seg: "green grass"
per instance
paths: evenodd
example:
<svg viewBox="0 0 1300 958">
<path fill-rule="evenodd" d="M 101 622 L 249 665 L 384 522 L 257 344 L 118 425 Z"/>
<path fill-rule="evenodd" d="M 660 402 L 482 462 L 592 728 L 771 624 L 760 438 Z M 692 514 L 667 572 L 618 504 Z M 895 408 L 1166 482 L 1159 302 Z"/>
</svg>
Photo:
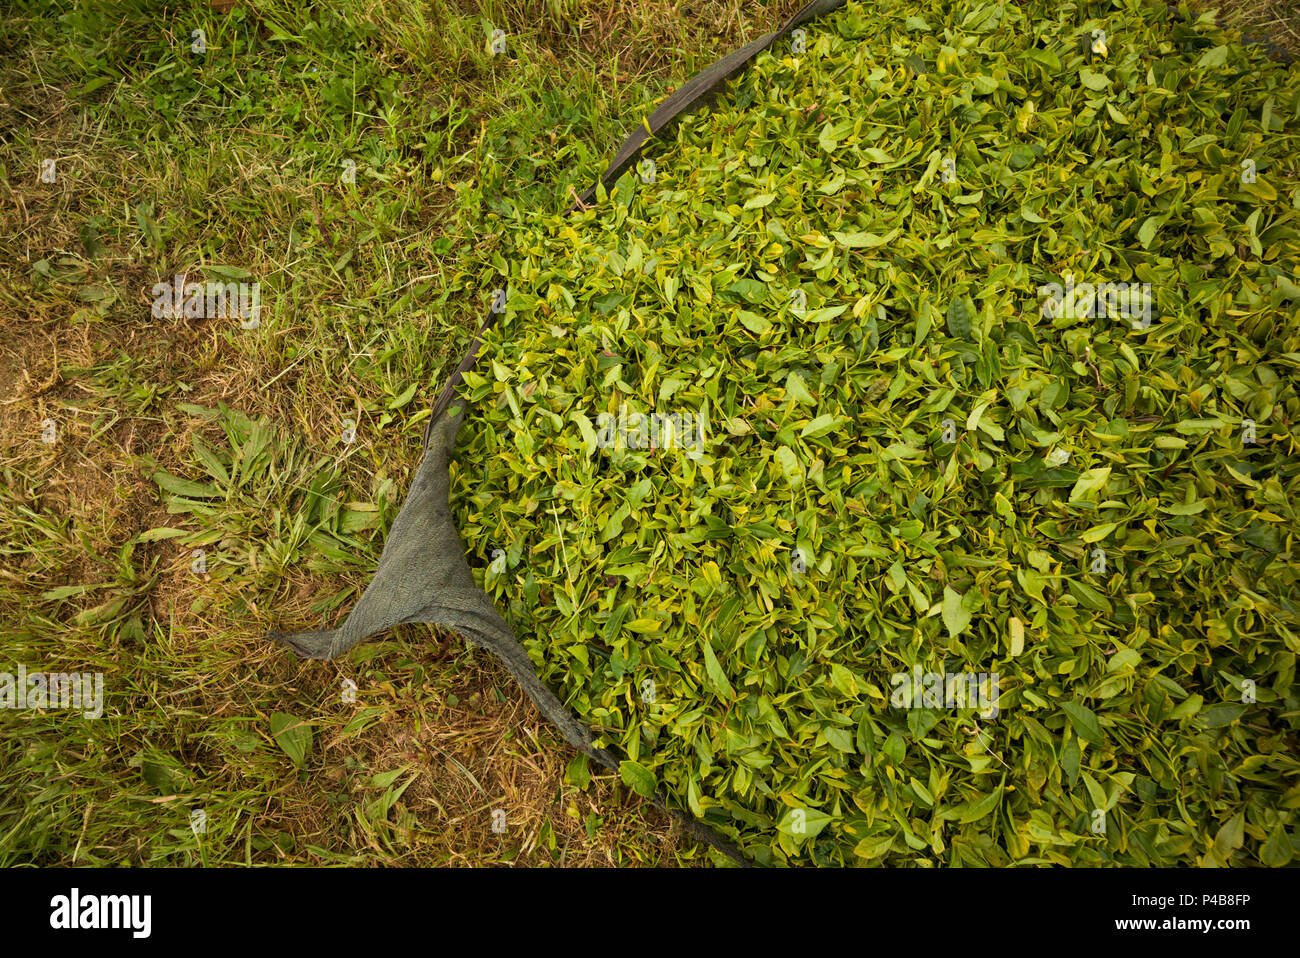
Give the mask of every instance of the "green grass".
<svg viewBox="0 0 1300 958">
<path fill-rule="evenodd" d="M 302 663 L 265 640 L 266 629 L 333 622 L 365 585 L 416 466 L 431 399 L 481 317 L 508 246 L 501 226 L 515 208 L 559 208 L 588 186 L 648 106 L 712 60 L 780 24 L 801 2 L 618 3 L 569 0 L 341 0 L 320 4 L 260 0 L 223 13 L 197 2 L 24 2 L 8 5 L 0 35 L 0 671 L 103 671 L 107 714 L 93 721 L 65 712 L 0 711 L 0 864 L 646 864 L 702 862 L 706 856 L 607 773 L 590 778 L 499 667 L 455 638 L 408 626 L 336 663 Z M 250 280 L 262 284 L 261 327 L 247 330 L 235 319 L 153 318 L 150 288 L 183 272 L 190 280 Z M 170 477 L 217 487 L 215 505 L 189 505 Z M 507 31 L 507 54 L 490 55 L 491 27 Z M 494 808 L 507 811 L 506 834 L 491 832 Z M 56 182 L 41 182 L 42 160 L 55 160 Z M 206 834 L 190 829 L 194 809 L 206 812 Z M 193 30 L 205 31 L 206 52 L 192 52 Z M 356 703 L 344 701 L 344 679 L 357 683 Z M 340 180 L 347 161 L 355 163 L 355 185 Z M 309 722 L 310 738 L 282 725 Z"/>
</svg>

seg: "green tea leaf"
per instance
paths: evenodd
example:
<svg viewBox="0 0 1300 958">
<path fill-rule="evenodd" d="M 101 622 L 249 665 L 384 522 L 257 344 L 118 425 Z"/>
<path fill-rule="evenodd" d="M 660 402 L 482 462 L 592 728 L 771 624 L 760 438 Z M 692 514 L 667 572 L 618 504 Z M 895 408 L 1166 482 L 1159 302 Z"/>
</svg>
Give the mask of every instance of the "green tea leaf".
<svg viewBox="0 0 1300 958">
<path fill-rule="evenodd" d="M 1079 738 L 1091 744 L 1100 746 L 1105 744 L 1106 739 L 1098 718 L 1094 712 L 1082 705 L 1072 702 L 1063 702 L 1062 706 Z"/>
</svg>

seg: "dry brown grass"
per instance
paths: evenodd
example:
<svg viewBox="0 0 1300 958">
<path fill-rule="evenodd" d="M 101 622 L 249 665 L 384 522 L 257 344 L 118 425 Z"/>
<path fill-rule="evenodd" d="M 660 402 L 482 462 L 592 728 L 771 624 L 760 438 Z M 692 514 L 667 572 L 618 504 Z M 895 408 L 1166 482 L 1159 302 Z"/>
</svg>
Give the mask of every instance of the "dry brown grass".
<svg viewBox="0 0 1300 958">
<path fill-rule="evenodd" d="M 1300 56 L 1300 5 L 1291 0 L 1212 0 L 1197 0 L 1196 6 L 1204 10 L 1216 9 L 1220 12 L 1216 22 L 1241 30 L 1247 40 L 1267 40 L 1293 57 Z"/>
</svg>

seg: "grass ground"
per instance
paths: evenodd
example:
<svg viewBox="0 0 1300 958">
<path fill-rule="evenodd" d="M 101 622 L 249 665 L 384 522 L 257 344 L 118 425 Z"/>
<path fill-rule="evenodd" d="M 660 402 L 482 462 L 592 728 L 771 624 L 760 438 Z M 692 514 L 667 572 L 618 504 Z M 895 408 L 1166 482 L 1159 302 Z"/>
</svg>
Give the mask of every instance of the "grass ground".
<svg viewBox="0 0 1300 958">
<path fill-rule="evenodd" d="M 263 0 L 222 10 L 202 4 L 31 2 L 15 3 L 0 24 L 0 261 L 0 670 L 103 671 L 108 709 L 103 719 L 0 710 L 0 864 L 692 864 L 708 857 L 608 774 L 590 774 L 495 663 L 453 638 L 410 626 L 335 663 L 302 663 L 264 639 L 267 628 L 333 623 L 363 589 L 416 466 L 429 402 L 482 312 L 503 242 L 497 219 L 511 206 L 556 208 L 590 184 L 646 106 L 720 55 L 772 28 L 802 4 L 726 0 L 683 5 L 654 0 L 336 0 L 325 5 Z M 153 317 L 151 287 L 181 273 L 190 281 L 258 281 L 263 295 L 258 328 L 227 318 Z M 1225 7 L 1226 17 L 1300 50 L 1300 16 L 1278 3 Z M 491 55 L 488 35 L 504 29 L 506 53 Z M 505 833 L 492 831 L 494 809 L 506 812 Z M 54 160 L 54 182 L 41 181 L 42 161 Z"/>
</svg>

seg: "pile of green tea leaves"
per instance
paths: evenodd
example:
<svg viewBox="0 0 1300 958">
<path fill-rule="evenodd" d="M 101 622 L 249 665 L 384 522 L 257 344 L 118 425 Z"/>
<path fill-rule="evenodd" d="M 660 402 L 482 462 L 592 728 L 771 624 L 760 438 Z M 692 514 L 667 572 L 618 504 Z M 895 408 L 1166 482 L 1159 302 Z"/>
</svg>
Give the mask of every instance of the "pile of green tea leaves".
<svg viewBox="0 0 1300 958">
<path fill-rule="evenodd" d="M 849 5 L 808 25 L 802 53 L 784 43 L 761 57 L 709 110 L 686 119 L 590 210 L 520 219 L 505 311 L 463 389 L 470 406 L 453 469 L 453 510 L 479 574 L 549 685 L 622 758 L 621 777 L 642 795 L 662 788 L 672 802 L 732 836 L 761 864 L 1287 864 L 1300 849 L 1300 692 L 1293 682 L 1300 635 L 1296 556 L 1300 339 L 1300 68 L 1276 65 L 1200 18 L 1137 2 L 956 4 L 887 0 Z M 944 696 L 943 675 L 996 676 L 997 705 Z M 655 429 L 637 414 L 698 416 L 704 431 Z"/>
</svg>

